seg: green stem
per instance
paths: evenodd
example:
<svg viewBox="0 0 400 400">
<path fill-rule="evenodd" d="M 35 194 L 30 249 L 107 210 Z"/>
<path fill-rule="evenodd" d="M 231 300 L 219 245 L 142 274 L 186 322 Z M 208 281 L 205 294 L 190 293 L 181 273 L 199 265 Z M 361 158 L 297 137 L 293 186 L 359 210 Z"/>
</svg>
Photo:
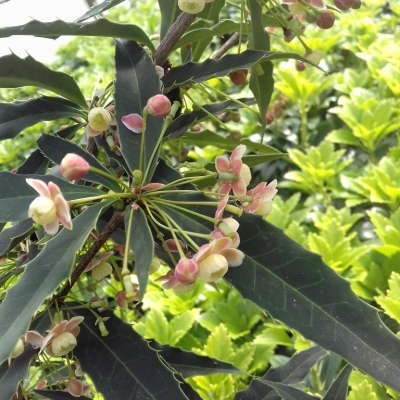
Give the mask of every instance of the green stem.
<svg viewBox="0 0 400 400">
<path fill-rule="evenodd" d="M 121 185 L 126 189 L 129 191 L 129 187 L 123 182 L 119 180 L 119 179 L 108 173 L 102 170 L 92 166 L 91 167 L 90 165 L 89 170 L 99 175 L 101 175 L 111 179 Z"/>
<path fill-rule="evenodd" d="M 136 198 L 130 193 L 110 193 L 102 195 L 96 196 L 95 196 L 79 199 L 68 201 L 69 206 L 73 206 L 90 202 L 98 200 L 101 200 L 109 198 L 115 198 L 116 201 L 120 198 L 127 198 L 131 197 L 132 198 Z"/>
<path fill-rule="evenodd" d="M 141 135 L 140 151 L 139 160 L 139 170 L 142 171 L 143 171 L 144 150 L 145 140 L 146 127 L 147 123 L 147 118 L 148 114 L 146 108 L 145 108 L 143 112 L 143 127 Z"/>
<path fill-rule="evenodd" d="M 130 212 L 129 216 L 128 225 L 126 228 L 126 238 L 124 255 L 123 266 L 121 271 L 121 275 L 123 276 L 131 274 L 130 273 L 128 267 L 128 259 L 130 247 L 129 243 L 130 239 L 133 216 L 134 210 L 132 206 Z"/>
</svg>

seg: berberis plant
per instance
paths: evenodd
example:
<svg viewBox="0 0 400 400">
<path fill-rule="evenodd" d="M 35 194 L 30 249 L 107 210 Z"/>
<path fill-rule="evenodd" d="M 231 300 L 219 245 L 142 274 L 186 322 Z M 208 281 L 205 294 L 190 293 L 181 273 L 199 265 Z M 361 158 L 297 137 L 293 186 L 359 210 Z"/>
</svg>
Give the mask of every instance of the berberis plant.
<svg viewBox="0 0 400 400">
<path fill-rule="evenodd" d="M 359 0 L 336 1 L 329 5 L 319 1 L 240 0 L 158 0 L 161 17 L 159 38 L 149 37 L 139 26 L 112 22 L 100 15 L 123 0 L 106 0 L 71 24 L 60 20 L 48 23 L 33 20 L 25 25 L 0 29 L 0 36 L 27 35 L 54 38 L 64 35 L 114 37 L 115 47 L 115 81 L 99 85 L 88 99 L 70 75 L 50 69 L 29 56 L 22 59 L 13 54 L 0 58 L 0 88 L 38 87 L 46 91 L 33 98 L 0 104 L 0 139 L 11 139 L 40 121 L 56 121 L 57 131 L 42 132 L 34 149 L 17 169 L 0 173 L 0 253 L 3 258 L 0 267 L 1 296 L 0 313 L 0 391 L 2 399 L 69 399 L 73 397 L 115 399 L 201 399 L 190 378 L 215 374 L 237 374 L 236 399 L 317 399 L 300 385 L 316 362 L 323 357 L 341 357 L 342 370 L 324 394 L 324 399 L 346 399 L 349 374 L 354 366 L 390 388 L 400 392 L 400 341 L 381 321 L 376 310 L 353 294 L 348 282 L 323 263 L 321 257 L 304 249 L 264 219 L 271 211 L 278 181 L 253 182 L 251 167 L 288 156 L 263 143 L 263 132 L 272 119 L 268 109 L 274 86 L 272 60 L 296 58 L 298 68 L 315 68 L 324 54 L 307 46 L 302 37 L 305 19 L 323 29 L 331 29 L 339 9 L 360 8 Z M 206 286 L 217 294 L 231 289 L 230 295 L 246 328 L 234 338 L 249 335 L 261 318 L 255 305 L 316 345 L 294 355 L 285 365 L 265 371 L 267 360 L 251 368 L 241 363 L 251 353 L 248 346 L 231 358 L 232 364 L 187 351 L 195 341 L 195 335 L 180 348 L 167 346 L 165 342 L 176 344 L 200 316 L 194 304 L 213 301 L 212 296 L 201 294 Z M 143 305 L 146 298 L 160 288 L 186 296 L 185 313 L 172 317 L 159 331 L 174 340 L 147 341 L 158 337 L 138 333 L 143 325 L 130 326 L 144 315 L 155 315 L 160 310 Z M 223 118 L 237 115 L 239 108 L 259 117 L 260 144 L 240 137 Z M 282 28 L 287 41 L 300 40 L 304 47 L 304 55 L 270 51 L 268 27 Z M 213 164 L 190 158 L 189 151 L 200 138 L 221 149 Z M 216 321 L 227 321 L 223 306 L 217 305 L 210 325 L 221 339 L 225 328 Z M 212 83 L 214 78 L 229 79 L 250 97 L 243 98 Z M 156 49 L 153 40 L 161 40 Z"/>
</svg>

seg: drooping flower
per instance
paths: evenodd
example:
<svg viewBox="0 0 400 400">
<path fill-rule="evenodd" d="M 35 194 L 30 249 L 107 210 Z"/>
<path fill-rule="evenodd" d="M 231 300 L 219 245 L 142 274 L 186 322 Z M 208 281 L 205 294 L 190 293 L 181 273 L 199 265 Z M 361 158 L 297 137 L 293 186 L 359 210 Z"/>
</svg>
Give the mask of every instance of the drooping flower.
<svg viewBox="0 0 400 400">
<path fill-rule="evenodd" d="M 96 256 L 86 267 L 84 271 L 86 272 L 91 271 L 92 275 L 95 280 L 100 281 L 105 277 L 111 274 L 113 269 L 112 270 L 112 266 L 108 263 L 106 261 L 112 254 L 112 252 L 103 252 Z"/>
<path fill-rule="evenodd" d="M 80 397 L 84 395 L 86 395 L 90 393 L 90 385 L 86 384 L 84 384 L 80 381 L 76 379 L 72 378 L 70 378 L 67 384 L 66 391 L 74 397 Z"/>
<path fill-rule="evenodd" d="M 218 239 L 224 237 L 228 237 L 232 239 L 232 247 L 237 248 L 240 243 L 240 239 L 239 235 L 237 231 L 239 227 L 239 223 L 232 217 L 228 217 L 221 220 L 214 230 L 211 234 L 212 239 Z"/>
<path fill-rule="evenodd" d="M 25 344 L 24 343 L 22 339 L 23 338 L 19 338 L 16 344 L 13 349 L 12 354 L 11 352 L 10 358 L 12 359 L 16 358 L 23 353 Z"/>
<path fill-rule="evenodd" d="M 168 116 L 171 110 L 171 103 L 169 99 L 165 96 L 161 94 L 159 94 L 150 98 L 147 103 L 146 108 L 148 113 L 153 116 L 158 117 L 164 117 Z"/>
<path fill-rule="evenodd" d="M 72 223 L 70 213 L 70 208 L 68 203 L 64 198 L 58 186 L 50 181 L 48 184 L 40 180 L 27 178 L 26 182 L 39 193 L 39 197 L 35 198 L 29 207 L 28 214 L 35 222 L 43 226 L 46 232 L 51 235 L 55 235 L 58 231 L 60 221 L 67 229 L 72 230 Z"/>
<path fill-rule="evenodd" d="M 242 202 L 242 208 L 249 213 L 253 213 L 257 215 L 266 216 L 271 212 L 272 208 L 272 200 L 278 190 L 276 189 L 277 181 L 276 178 L 267 185 L 266 182 L 262 182 L 253 189 L 249 190 L 246 197 L 251 198 L 251 200 Z"/>
<path fill-rule="evenodd" d="M 225 194 L 229 194 L 231 188 L 235 196 L 244 196 L 246 193 L 246 189 L 251 179 L 251 175 L 250 168 L 242 162 L 242 157 L 246 150 L 246 145 L 239 145 L 232 152 L 230 159 L 223 156 L 216 157 L 215 163 L 216 169 L 219 174 L 224 174 L 226 173 L 235 175 L 234 180 L 228 180 L 220 179 L 220 193 Z"/>
<path fill-rule="evenodd" d="M 69 153 L 65 155 L 60 164 L 60 171 L 64 178 L 71 180 L 77 180 L 81 179 L 85 177 L 89 171 L 89 163 L 85 159 L 78 155 L 73 153 Z"/>
<path fill-rule="evenodd" d="M 113 115 L 110 111 L 105 108 L 101 107 L 94 107 L 89 111 L 88 118 L 88 124 L 85 129 L 87 136 L 92 137 L 97 136 L 110 127 L 110 125 L 115 124 L 115 120 Z"/>
<path fill-rule="evenodd" d="M 26 342 L 30 343 L 35 348 L 40 348 L 39 355 L 45 348 L 48 355 L 53 356 L 61 356 L 66 354 L 72 350 L 77 344 L 76 338 L 79 333 L 80 329 L 78 325 L 83 321 L 84 317 L 76 316 L 69 320 L 65 320 L 57 324 L 44 338 L 38 331 L 28 331 L 25 337 Z"/>
<path fill-rule="evenodd" d="M 205 5 L 205 0 L 178 0 L 178 6 L 180 10 L 189 14 L 196 14 L 200 12 L 204 9 Z"/>
<path fill-rule="evenodd" d="M 212 282 L 224 276 L 229 266 L 233 267 L 241 265 L 244 258 L 244 253 L 234 247 L 232 239 L 227 237 L 222 237 L 200 247 L 199 251 L 194 257 L 194 259 L 198 264 L 200 271 L 200 277 L 204 279 L 207 282 Z M 224 261 L 221 257 L 222 257 L 226 260 Z"/>
<path fill-rule="evenodd" d="M 187 258 L 182 258 L 177 264 L 175 268 L 174 273 L 175 277 L 178 282 L 186 285 L 191 284 L 195 282 L 199 275 L 199 267 L 196 261 L 192 257 L 191 259 Z"/>
<path fill-rule="evenodd" d="M 122 117 L 121 120 L 124 125 L 130 130 L 135 133 L 142 133 L 143 129 L 143 119 L 140 115 L 136 113 L 132 113 Z"/>
</svg>

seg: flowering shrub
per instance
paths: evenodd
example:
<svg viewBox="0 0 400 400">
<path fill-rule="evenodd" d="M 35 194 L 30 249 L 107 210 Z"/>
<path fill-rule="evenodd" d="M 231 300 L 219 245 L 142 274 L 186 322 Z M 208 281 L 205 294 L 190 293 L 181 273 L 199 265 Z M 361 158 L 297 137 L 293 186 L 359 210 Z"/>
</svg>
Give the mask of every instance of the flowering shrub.
<svg viewBox="0 0 400 400">
<path fill-rule="evenodd" d="M 92 396 L 98 390 L 105 399 L 126 398 L 197 398 L 202 389 L 192 378 L 222 373 L 238 373 L 238 383 L 233 390 L 239 398 L 268 398 L 276 394 L 293 398 L 314 398 L 293 385 L 302 380 L 316 361 L 326 355 L 325 348 L 390 387 L 399 391 L 399 339 L 384 326 L 376 311 L 355 296 L 347 283 L 317 257 L 267 222 L 280 184 L 275 177 L 261 182 L 251 168 L 288 156 L 262 142 L 265 129 L 279 113 L 269 108 L 274 85 L 272 60 L 291 57 L 301 63 L 319 63 L 323 55 L 321 50 L 309 48 L 302 38 L 306 21 L 323 29 L 332 28 L 337 14 L 321 2 L 262 3 L 252 0 L 236 4 L 241 13 L 233 13 L 230 20 L 219 20 L 225 1 L 159 1 L 161 38 L 158 48 L 140 26 L 112 22 L 104 17 L 84 23 L 120 2 L 104 1 L 74 23 L 32 21 L 25 27 L 3 28 L 1 35 L 24 34 L 58 36 L 62 34 L 119 37 L 115 41 L 115 79 L 88 99 L 71 76 L 50 69 L 29 57 L 23 60 L 14 55 L 2 57 L 0 77 L 18 87 L 33 83 L 54 92 L 55 96 L 39 96 L 23 102 L 0 104 L 0 140 L 13 137 L 40 120 L 69 118 L 69 124 L 53 134 L 44 134 L 37 140 L 37 147 L 16 170 L 1 173 L 0 216 L 0 251 L 5 260 L 1 266 L 0 343 L 0 389 L 6 398 L 56 398 L 62 390 L 75 397 Z M 209 348 L 214 348 L 213 358 L 223 358 L 213 341 L 230 343 L 219 319 L 230 318 L 218 302 L 229 284 L 236 289 L 230 297 L 238 296 L 235 309 L 244 328 L 233 331 L 238 342 L 251 334 L 263 317 L 258 307 L 317 345 L 293 356 L 282 370 L 266 370 L 269 330 L 261 341 L 247 345 L 227 362 L 217 362 L 200 354 L 148 343 L 142 336 L 190 350 L 196 346 L 194 336 L 182 340 L 183 333 L 198 329 L 196 321 L 211 329 Z M 268 28 L 281 26 L 286 42 L 298 37 L 304 48 L 301 54 L 270 51 Z M 258 142 L 245 138 L 228 123 L 241 118 L 238 109 L 257 118 Z M 166 299 L 173 291 L 185 298 L 183 316 L 177 314 L 173 300 L 165 304 L 173 316 L 168 321 L 154 305 L 161 290 Z M 307 172 L 291 174 L 310 191 L 321 187 L 338 172 L 338 167 L 327 176 L 308 176 Z M 327 398 L 343 398 L 351 367 L 345 367 L 325 394 Z M 344 166 L 348 165 L 326 144 L 323 151 L 334 158 L 316 157 L 303 165 Z M 252 96 L 244 99 L 229 90 L 222 91 L 212 82 L 216 79 L 251 89 Z M 152 336 L 136 321 L 144 314 L 152 326 L 160 324 L 159 337 Z M 192 149 L 201 141 L 220 149 L 201 158 Z M 207 318 L 198 314 L 200 302 L 215 303 L 215 312 Z M 231 35 L 212 55 L 210 43 L 214 36 Z M 307 158 L 297 149 L 289 153 L 295 161 Z M 261 357 L 260 363 L 245 362 L 248 355 Z M 355 3 L 340 2 L 338 8 L 357 8 Z M 272 333 L 288 344 L 291 337 Z M 243 50 L 244 31 L 248 48 Z M 205 288 L 214 294 L 207 299 Z M 228 52 L 239 43 L 238 51 Z"/>
</svg>

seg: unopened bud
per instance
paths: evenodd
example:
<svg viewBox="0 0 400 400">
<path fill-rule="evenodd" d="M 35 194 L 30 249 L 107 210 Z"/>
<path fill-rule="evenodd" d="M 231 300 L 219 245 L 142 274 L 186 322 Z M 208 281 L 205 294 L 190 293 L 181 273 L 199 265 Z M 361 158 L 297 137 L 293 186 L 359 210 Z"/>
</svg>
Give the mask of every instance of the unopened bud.
<svg viewBox="0 0 400 400">
<path fill-rule="evenodd" d="M 197 263 L 192 259 L 184 258 L 179 261 L 175 268 L 174 274 L 177 281 L 186 285 L 195 282 L 195 281 L 199 275 L 199 267 Z"/>
<path fill-rule="evenodd" d="M 160 94 L 152 97 L 148 100 L 146 108 L 148 113 L 156 117 L 164 117 L 168 116 L 171 110 L 171 103 L 169 99 L 165 96 Z"/>
<path fill-rule="evenodd" d="M 85 177 L 89 171 L 89 163 L 85 159 L 78 155 L 73 153 L 67 153 L 60 163 L 60 172 L 66 179 L 71 180 L 77 180 L 81 179 Z"/>
<path fill-rule="evenodd" d="M 230 79 L 233 84 L 237 86 L 244 84 L 246 82 L 247 74 L 248 76 L 248 71 L 247 69 L 243 69 L 241 70 L 235 71 L 230 73 L 229 76 Z"/>
</svg>

